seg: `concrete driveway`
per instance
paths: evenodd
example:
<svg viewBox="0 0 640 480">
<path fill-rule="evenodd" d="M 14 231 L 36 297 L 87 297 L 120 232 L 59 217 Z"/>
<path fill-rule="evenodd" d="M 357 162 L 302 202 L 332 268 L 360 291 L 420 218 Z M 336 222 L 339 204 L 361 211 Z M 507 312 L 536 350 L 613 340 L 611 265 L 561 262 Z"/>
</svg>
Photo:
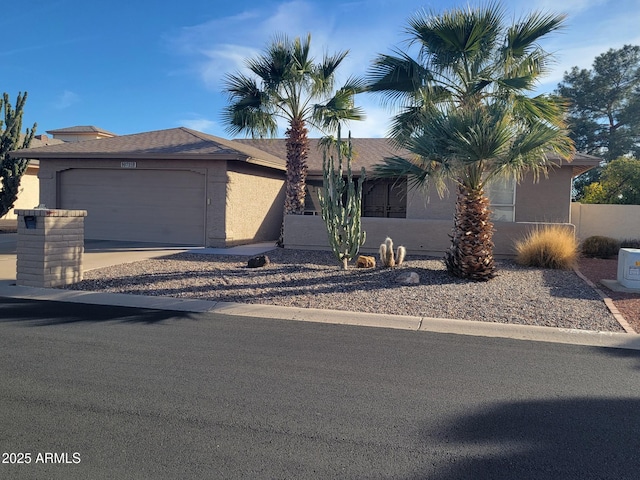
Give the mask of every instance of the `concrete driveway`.
<svg viewBox="0 0 640 480">
<path fill-rule="evenodd" d="M 269 242 L 226 248 L 209 248 L 142 242 L 99 240 L 86 239 L 84 243 L 85 249 L 83 259 L 83 267 L 84 271 L 159 257 L 187 251 L 203 254 L 221 254 L 251 256 L 258 255 L 276 247 L 273 242 Z M 17 233 L 0 234 L 0 281 L 16 281 L 16 267 Z"/>
<path fill-rule="evenodd" d="M 189 247 L 172 246 L 140 242 L 118 242 L 106 240 L 85 240 L 83 263 L 84 271 L 138 261 L 186 251 Z M 18 233 L 5 233 L 0 235 L 0 281 L 16 281 L 16 250 L 18 238 Z"/>
<path fill-rule="evenodd" d="M 83 259 L 84 271 L 125 263 L 173 254 L 188 250 L 190 247 L 139 242 L 124 242 L 100 240 L 85 240 L 85 253 Z M 9 234 L 0 234 L 0 281 L 16 281 L 16 264 L 17 234 L 11 233 Z"/>
</svg>

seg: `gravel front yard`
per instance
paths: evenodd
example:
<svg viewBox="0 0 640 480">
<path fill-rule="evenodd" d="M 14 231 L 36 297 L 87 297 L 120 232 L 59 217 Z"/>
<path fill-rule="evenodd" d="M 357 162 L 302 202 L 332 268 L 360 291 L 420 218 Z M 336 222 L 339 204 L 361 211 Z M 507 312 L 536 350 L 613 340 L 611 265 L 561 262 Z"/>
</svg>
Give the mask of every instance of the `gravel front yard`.
<svg viewBox="0 0 640 480">
<path fill-rule="evenodd" d="M 384 268 L 340 270 L 336 261 L 330 252 L 277 249 L 267 253 L 271 261 L 268 266 L 254 269 L 247 268 L 247 257 L 185 253 L 85 272 L 83 281 L 68 287 L 69 289 L 202 299 L 218 301 L 273 305 L 472 320 L 618 332 L 624 331 L 607 309 L 599 295 L 572 271 L 523 268 L 510 261 L 498 261 L 499 275 L 489 282 L 477 283 L 455 279 L 448 274 L 441 259 L 427 257 L 409 256 L 401 267 L 393 270 Z M 402 286 L 395 282 L 397 275 L 408 270 L 420 274 L 420 285 Z"/>
</svg>

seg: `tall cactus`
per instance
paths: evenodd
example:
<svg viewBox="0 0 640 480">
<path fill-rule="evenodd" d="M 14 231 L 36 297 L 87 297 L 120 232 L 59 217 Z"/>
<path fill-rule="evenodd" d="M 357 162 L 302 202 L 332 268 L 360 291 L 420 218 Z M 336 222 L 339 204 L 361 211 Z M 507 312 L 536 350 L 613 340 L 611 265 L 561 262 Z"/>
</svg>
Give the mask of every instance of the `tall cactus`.
<svg viewBox="0 0 640 480">
<path fill-rule="evenodd" d="M 18 195 L 21 179 L 27 168 L 29 160 L 9 157 L 9 151 L 19 149 L 28 148 L 35 133 L 36 123 L 31 130 L 27 129 L 21 142 L 21 135 L 23 111 L 27 96 L 27 91 L 23 94 L 18 93 L 15 109 L 11 106 L 8 93 L 4 93 L 0 99 L 0 111 L 4 110 L 4 123 L 0 118 L 0 218 L 7 214 L 13 207 Z"/>
<path fill-rule="evenodd" d="M 340 135 L 340 127 L 338 127 L 338 140 L 336 148 L 338 163 L 338 171 L 334 167 L 334 158 L 332 154 L 327 158 L 327 147 L 323 154 L 323 188 L 319 193 L 319 198 L 322 218 L 326 226 L 330 245 L 336 258 L 340 261 L 344 270 L 348 269 L 348 262 L 357 255 L 366 238 L 366 232 L 361 229 L 362 187 L 365 176 L 365 168 L 361 168 L 361 175 L 356 186 L 352 176 L 351 163 L 352 157 L 351 134 L 344 150 Z M 343 156 L 346 156 L 346 166 L 347 172 L 346 181 L 343 175 Z"/>
</svg>

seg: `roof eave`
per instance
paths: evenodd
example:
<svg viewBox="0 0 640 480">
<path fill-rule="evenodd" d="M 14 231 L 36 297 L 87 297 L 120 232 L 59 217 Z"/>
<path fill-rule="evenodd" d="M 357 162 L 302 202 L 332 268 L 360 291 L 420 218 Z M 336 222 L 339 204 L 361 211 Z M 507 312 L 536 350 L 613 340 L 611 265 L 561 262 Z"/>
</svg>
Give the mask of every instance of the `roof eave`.
<svg viewBox="0 0 640 480">
<path fill-rule="evenodd" d="M 18 150 L 9 153 L 11 158 L 47 159 L 73 159 L 96 160 L 112 159 L 121 160 L 202 160 L 238 161 L 245 162 L 252 164 L 285 171 L 287 167 L 281 162 L 277 162 L 254 157 L 230 153 L 224 154 L 219 153 L 215 154 L 161 153 L 93 153 L 89 154 L 80 152 L 46 152 L 36 153 L 26 150 Z"/>
</svg>

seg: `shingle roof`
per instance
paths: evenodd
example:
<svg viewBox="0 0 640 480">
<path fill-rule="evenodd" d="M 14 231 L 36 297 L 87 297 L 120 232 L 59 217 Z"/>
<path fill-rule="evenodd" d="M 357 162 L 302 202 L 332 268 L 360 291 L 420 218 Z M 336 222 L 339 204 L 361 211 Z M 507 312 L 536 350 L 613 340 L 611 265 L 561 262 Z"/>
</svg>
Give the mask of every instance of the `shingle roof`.
<svg viewBox="0 0 640 480">
<path fill-rule="evenodd" d="M 353 154 L 352 167 L 354 175 L 358 175 L 361 167 L 364 166 L 367 171 L 370 171 L 374 165 L 382 162 L 384 158 L 399 156 L 409 156 L 409 152 L 403 149 L 399 150 L 394 147 L 388 139 L 382 138 L 353 138 L 352 142 Z M 234 142 L 252 146 L 278 157 L 286 159 L 286 139 L 235 139 Z M 322 175 L 323 152 L 319 145 L 319 139 L 310 139 L 310 146 L 307 161 L 308 171 L 309 175 L 314 176 Z"/>
<path fill-rule="evenodd" d="M 375 165 L 383 162 L 384 158 L 399 156 L 408 158 L 412 155 L 408 150 L 395 148 L 387 138 L 353 138 L 352 143 L 354 158 L 351 165 L 355 176 L 363 165 L 368 172 Z M 266 151 L 275 156 L 286 159 L 286 139 L 235 139 L 234 142 L 242 143 Z M 310 139 L 310 147 L 307 162 L 309 175 L 313 176 L 322 175 L 322 150 L 318 147 L 319 139 Z M 595 166 L 602 162 L 600 158 L 580 153 L 576 153 L 571 163 L 574 168 L 574 176 Z M 559 158 L 555 156 L 555 161 L 558 162 Z M 554 159 L 553 154 L 549 158 Z M 559 162 L 565 165 L 566 162 Z"/>
<path fill-rule="evenodd" d="M 70 142 L 42 147 L 11 151 L 11 157 L 40 159 L 53 158 L 114 158 L 121 159 L 140 158 L 186 159 L 218 159 L 243 160 L 284 170 L 287 165 L 283 159 L 252 147 L 185 128 L 181 127 L 171 129 L 76 142 Z"/>
<path fill-rule="evenodd" d="M 95 158 L 138 159 L 146 158 L 187 160 L 192 159 L 219 159 L 242 160 L 284 170 L 286 166 L 286 139 L 241 139 L 229 140 L 182 127 L 78 142 L 72 142 L 14 151 L 11 156 L 21 158 L 41 159 L 46 158 L 77 158 L 88 159 Z M 368 172 L 376 164 L 382 163 L 384 158 L 410 155 L 409 151 L 396 149 L 387 138 L 352 138 L 354 157 L 352 164 L 355 176 L 363 165 Z M 319 147 L 319 139 L 311 139 L 307 163 L 310 176 L 322 176 L 322 151 Z M 601 158 L 577 153 L 572 163 L 575 174 L 598 165 Z"/>
</svg>

